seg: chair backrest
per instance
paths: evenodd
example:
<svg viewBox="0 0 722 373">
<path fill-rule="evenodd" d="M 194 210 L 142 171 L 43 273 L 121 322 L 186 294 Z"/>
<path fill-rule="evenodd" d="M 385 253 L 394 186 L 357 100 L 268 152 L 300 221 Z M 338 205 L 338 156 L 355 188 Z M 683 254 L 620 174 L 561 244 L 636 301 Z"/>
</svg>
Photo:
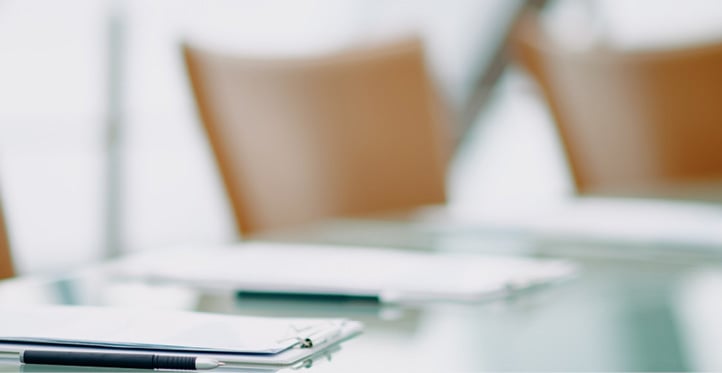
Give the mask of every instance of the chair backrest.
<svg viewBox="0 0 722 373">
<path fill-rule="evenodd" d="M 556 121 L 578 191 L 584 193 L 645 195 L 658 192 L 662 195 L 677 190 L 694 190 L 693 185 L 719 184 L 722 178 L 722 44 L 653 51 L 622 51 L 601 47 L 580 51 L 562 47 L 546 36 L 536 14 L 530 13 L 517 31 L 515 41 L 517 55 L 538 82 Z"/>
<path fill-rule="evenodd" d="M 450 138 L 444 120 L 444 112 L 426 70 L 422 43 L 415 39 L 387 45 L 357 49 L 325 57 L 289 59 L 255 59 L 217 53 L 185 45 L 183 51 L 201 117 L 222 175 L 241 234 L 250 234 L 304 224 L 333 217 L 360 215 L 410 208 L 445 202 L 445 171 L 449 149 L 444 147 Z"/>
<path fill-rule="evenodd" d="M 9 241 L 7 233 L 3 216 L 3 210 L 1 202 L 0 205 L 0 279 L 11 278 L 14 274 L 13 264 L 11 259 Z"/>
</svg>

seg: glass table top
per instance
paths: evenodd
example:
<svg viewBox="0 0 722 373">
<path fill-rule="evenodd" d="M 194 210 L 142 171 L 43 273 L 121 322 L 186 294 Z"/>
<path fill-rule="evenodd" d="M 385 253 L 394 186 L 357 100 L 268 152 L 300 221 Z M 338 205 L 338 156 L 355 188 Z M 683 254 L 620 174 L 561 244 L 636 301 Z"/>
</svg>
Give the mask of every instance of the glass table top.
<svg viewBox="0 0 722 373">
<path fill-rule="evenodd" d="M 231 292 L 207 292 L 179 285 L 153 284 L 113 277 L 107 264 L 93 266 L 63 275 L 19 278 L 0 283 L 0 298 L 4 304 L 69 304 L 161 308 L 252 315 L 300 317 L 343 317 L 362 321 L 365 326 L 364 332 L 323 356 L 283 369 L 328 372 L 401 371 L 636 371 L 722 370 L 722 356 L 715 351 L 722 338 L 722 268 L 717 257 L 677 255 L 659 257 L 638 249 L 614 249 L 626 255 L 584 255 L 592 250 L 578 246 L 576 259 L 582 267 L 579 277 L 562 283 L 514 294 L 507 298 L 472 304 L 450 303 L 431 303 L 411 305 L 387 305 L 364 301 L 317 301 L 250 299 Z M 444 240 L 429 244 L 425 249 L 463 247 L 487 247 L 488 243 L 468 238 L 464 240 Z M 0 371 L 39 371 L 43 369 L 0 360 Z M 534 255 L 552 255 L 535 251 Z M 53 366 L 52 371 L 63 370 Z"/>
</svg>

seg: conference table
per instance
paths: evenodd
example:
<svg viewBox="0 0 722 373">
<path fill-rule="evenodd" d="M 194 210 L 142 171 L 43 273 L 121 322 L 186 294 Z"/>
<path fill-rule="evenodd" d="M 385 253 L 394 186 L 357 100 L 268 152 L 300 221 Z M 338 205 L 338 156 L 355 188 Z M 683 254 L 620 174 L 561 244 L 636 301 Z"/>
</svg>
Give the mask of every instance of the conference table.
<svg viewBox="0 0 722 373">
<path fill-rule="evenodd" d="M 362 321 L 365 327 L 363 333 L 316 357 L 282 369 L 321 372 L 402 371 L 655 371 L 722 370 L 722 356 L 717 350 L 722 338 L 722 270 L 720 257 L 712 253 L 693 253 L 683 248 L 661 252 L 629 247 L 587 248 L 583 244 L 560 252 L 512 235 L 476 234 L 445 232 L 425 233 L 417 229 L 393 228 L 383 224 L 370 224 L 343 237 L 337 225 L 329 230 L 317 229 L 266 238 L 279 241 L 387 245 L 415 250 L 454 250 L 489 255 L 520 255 L 540 257 L 566 257 L 578 262 L 581 270 L 576 278 L 557 284 L 512 294 L 508 297 L 475 303 L 432 302 L 413 304 L 382 304 L 366 301 L 314 301 L 242 298 L 233 292 L 208 292 L 177 284 L 146 282 L 112 276 L 113 261 L 90 265 L 67 273 L 20 277 L 0 283 L 0 298 L 3 304 L 32 305 L 58 304 L 71 305 L 126 306 L 200 311 L 227 314 L 302 317 L 343 317 Z M 31 371 L 98 371 L 93 369 L 19 365 L 16 361 L 0 359 L 0 372 Z M 216 371 L 260 371 L 255 368 L 223 367 Z"/>
</svg>

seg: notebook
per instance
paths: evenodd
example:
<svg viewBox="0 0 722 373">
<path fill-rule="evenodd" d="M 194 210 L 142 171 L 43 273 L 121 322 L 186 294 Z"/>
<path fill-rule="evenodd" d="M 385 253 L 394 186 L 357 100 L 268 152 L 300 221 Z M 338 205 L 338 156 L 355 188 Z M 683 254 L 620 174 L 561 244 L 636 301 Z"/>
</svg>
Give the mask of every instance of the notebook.
<svg viewBox="0 0 722 373">
<path fill-rule="evenodd" d="M 192 312 L 129 308 L 72 306 L 38 306 L 30 308 L 0 307 L 0 320 L 11 320 L 0 325 L 0 351 L 20 351 L 26 349 L 113 350 L 211 357 L 226 363 L 266 364 L 281 365 L 292 364 L 322 351 L 360 333 L 362 329 L 361 323 L 346 319 L 280 318 L 240 316 Z"/>
<path fill-rule="evenodd" d="M 246 242 L 237 245 L 217 247 L 190 247 L 145 253 L 128 259 L 117 267 L 117 275 L 152 281 L 181 283 L 199 288 L 214 290 L 220 289 L 260 293 L 340 295 L 375 297 L 384 302 L 453 301 L 476 301 L 507 295 L 515 291 L 571 278 L 577 274 L 578 268 L 572 261 L 557 259 L 539 259 L 503 256 L 489 256 L 459 253 L 443 253 L 384 248 Z"/>
</svg>

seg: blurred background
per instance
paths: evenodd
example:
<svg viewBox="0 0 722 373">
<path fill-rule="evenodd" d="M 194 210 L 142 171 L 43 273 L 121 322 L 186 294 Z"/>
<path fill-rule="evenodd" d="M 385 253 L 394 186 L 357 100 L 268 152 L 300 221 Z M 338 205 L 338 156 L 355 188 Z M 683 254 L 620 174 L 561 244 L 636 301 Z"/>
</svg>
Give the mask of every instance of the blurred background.
<svg viewBox="0 0 722 373">
<path fill-rule="evenodd" d="M 325 55 L 357 45 L 415 35 L 422 37 L 430 73 L 456 118 L 454 131 L 459 138 L 447 177 L 449 212 L 471 230 L 477 224 L 548 223 L 552 211 L 576 198 L 574 183 L 550 111 L 527 73 L 510 62 L 481 105 L 477 99 L 487 88 L 480 79 L 489 68 L 524 2 L 505 0 L 385 1 L 351 0 L 257 1 L 141 0 L 0 0 L 0 188 L 17 266 L 21 273 L 65 270 L 116 253 L 187 244 L 215 244 L 238 240 L 233 215 L 198 114 L 179 46 L 184 39 L 246 55 L 269 58 Z M 722 2 L 711 0 L 582 0 L 547 2 L 542 25 L 556 39 L 579 48 L 598 42 L 625 51 L 649 51 L 722 41 Z M 693 202 L 683 212 L 689 229 L 679 237 L 719 234 L 722 220 L 717 204 Z M 587 220 L 594 227 L 599 216 L 620 220 L 618 200 L 607 203 Z M 656 216 L 665 206 L 644 204 L 640 209 Z M 622 215 L 627 219 L 647 221 L 648 215 Z M 580 227 L 564 225 L 567 233 Z"/>
</svg>

